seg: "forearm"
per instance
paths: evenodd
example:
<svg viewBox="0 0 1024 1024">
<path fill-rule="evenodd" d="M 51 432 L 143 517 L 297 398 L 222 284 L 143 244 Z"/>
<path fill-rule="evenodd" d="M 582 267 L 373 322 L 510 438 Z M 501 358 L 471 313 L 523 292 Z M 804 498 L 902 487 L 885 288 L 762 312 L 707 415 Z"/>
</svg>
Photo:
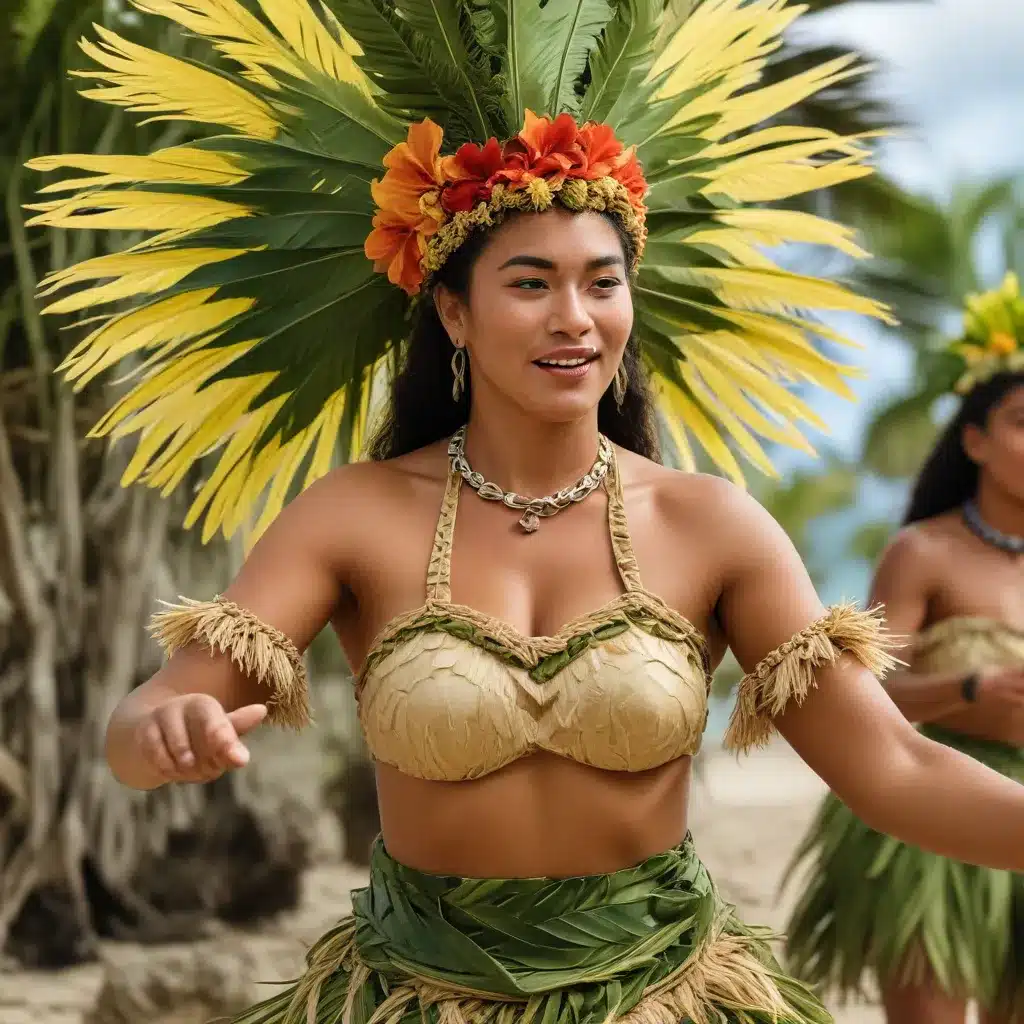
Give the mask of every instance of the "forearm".
<svg viewBox="0 0 1024 1024">
<path fill-rule="evenodd" d="M 882 682 L 888 694 L 904 716 L 911 722 L 920 723 L 934 721 L 964 707 L 963 684 L 966 672 L 954 673 L 918 674 L 907 672 L 894 674 Z"/>
<path fill-rule="evenodd" d="M 1010 780 L 964 754 L 915 734 L 880 770 L 881 776 L 872 771 L 872 793 L 848 795 L 853 810 L 871 827 L 902 840 L 959 861 L 1024 872 L 1024 785 Z"/>
</svg>

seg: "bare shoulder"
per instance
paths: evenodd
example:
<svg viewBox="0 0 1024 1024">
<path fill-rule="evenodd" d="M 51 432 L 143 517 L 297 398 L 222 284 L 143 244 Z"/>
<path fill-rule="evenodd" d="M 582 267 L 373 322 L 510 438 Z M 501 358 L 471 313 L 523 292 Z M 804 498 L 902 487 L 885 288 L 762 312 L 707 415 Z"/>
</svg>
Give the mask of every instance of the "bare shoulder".
<svg viewBox="0 0 1024 1024">
<path fill-rule="evenodd" d="M 952 516 L 940 516 L 903 527 L 892 538 L 884 550 L 878 564 L 876 572 L 877 577 L 896 576 L 906 579 L 924 580 L 942 574 L 942 567 L 949 561 L 951 548 L 959 540 L 957 526 Z"/>
<path fill-rule="evenodd" d="M 394 526 L 418 506 L 435 508 L 446 477 L 446 465 L 441 444 L 432 446 L 389 460 L 356 462 L 335 468 L 306 488 L 286 506 L 271 529 L 276 533 L 304 545 L 312 544 L 326 553 L 345 561 L 347 552 L 359 551 L 367 542 Z"/>
</svg>

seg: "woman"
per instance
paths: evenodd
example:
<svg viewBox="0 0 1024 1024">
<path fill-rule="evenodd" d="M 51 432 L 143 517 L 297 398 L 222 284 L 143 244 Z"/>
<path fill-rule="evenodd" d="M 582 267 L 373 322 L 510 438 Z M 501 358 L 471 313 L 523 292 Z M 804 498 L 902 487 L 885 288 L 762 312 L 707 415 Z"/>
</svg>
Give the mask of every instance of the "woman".
<svg viewBox="0 0 1024 1024">
<path fill-rule="evenodd" d="M 957 350 L 971 356 L 971 368 L 959 383 L 963 402 L 920 473 L 903 526 L 880 559 L 871 599 L 884 605 L 890 630 L 915 637 L 910 667 L 888 678 L 885 686 L 896 705 L 929 738 L 967 754 L 1010 778 L 1024 782 L 1024 360 L 1024 309 L 1014 276 L 1009 276 L 1000 291 L 974 298 L 969 306 L 966 341 Z M 1024 885 L 1020 876 L 949 860 L 876 832 L 830 795 L 796 859 L 811 862 L 812 875 L 788 928 L 790 966 L 809 981 L 854 992 L 867 971 L 880 983 L 889 1024 L 963 1024 L 968 1000 L 979 1000 L 989 1024 L 1024 1020 Z"/>
<path fill-rule="evenodd" d="M 658 5 L 618 4 L 569 18 L 563 3 L 475 10 L 438 0 L 429 7 L 343 4 L 343 24 L 303 3 L 262 0 L 260 21 L 232 0 L 203 5 L 162 1 L 158 7 L 243 66 L 244 75 L 208 75 L 104 34 L 98 97 L 170 116 L 206 116 L 232 132 L 144 159 L 62 156 L 36 166 L 76 166 L 99 176 L 53 186 L 73 194 L 43 206 L 46 224 L 148 228 L 158 233 L 130 251 L 57 273 L 56 287 L 114 278 L 61 299 L 63 310 L 134 298 L 72 353 L 67 370 L 84 378 L 132 351 L 142 353 L 142 379 L 100 427 L 141 433 L 133 472 L 170 487 L 212 450 L 221 452 L 192 511 L 231 528 L 266 486 L 271 510 L 308 457 L 315 480 L 268 526 L 224 596 L 171 609 L 156 625 L 172 655 L 163 670 L 122 700 L 109 725 L 107 756 L 116 777 L 133 788 L 211 779 L 248 761 L 243 737 L 265 719 L 301 726 L 309 716 L 300 652 L 330 622 L 356 671 L 360 719 L 377 765 L 383 836 L 352 914 L 315 945 L 298 986 L 239 1017 L 239 1022 L 452 1022 L 828 1022 L 823 1005 L 780 971 L 763 939 L 723 904 L 687 837 L 685 794 L 707 715 L 708 676 L 728 644 L 748 669 L 728 738 L 737 749 L 768 739 L 774 726 L 872 824 L 949 855 L 1012 869 L 1024 866 L 1024 788 L 913 731 L 871 677 L 890 663 L 877 616 L 847 607 L 824 610 L 787 537 L 756 503 L 724 480 L 661 467 L 648 376 L 713 456 L 735 466 L 712 421 L 762 461 L 751 431 L 800 444 L 792 421 L 808 414 L 776 381 L 813 378 L 842 391 L 844 374 L 809 344 L 801 305 L 881 311 L 828 284 L 781 272 L 756 247 L 790 238 L 853 247 L 845 233 L 817 219 L 743 205 L 862 173 L 863 153 L 850 140 L 783 125 L 743 132 L 777 112 L 781 92 L 749 88 L 790 16 L 775 0 L 702 4 L 687 21 Z M 357 399 L 394 354 L 398 367 L 369 461 L 324 472 L 336 436 L 361 422 Z M 793 80 L 785 102 L 846 74 L 841 62 Z M 674 415 L 662 419 L 682 453 L 686 439 Z M 523 107 L 539 100 L 559 117 L 538 117 Z M 388 172 L 370 186 L 368 168 L 380 159 Z"/>
</svg>

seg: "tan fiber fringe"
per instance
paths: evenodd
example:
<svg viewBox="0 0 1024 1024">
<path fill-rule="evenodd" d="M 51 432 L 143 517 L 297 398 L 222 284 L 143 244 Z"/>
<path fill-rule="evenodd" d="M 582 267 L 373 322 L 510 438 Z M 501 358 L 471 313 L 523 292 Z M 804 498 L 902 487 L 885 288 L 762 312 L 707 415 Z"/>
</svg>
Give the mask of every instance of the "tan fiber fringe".
<svg viewBox="0 0 1024 1024">
<path fill-rule="evenodd" d="M 898 640 L 885 632 L 881 607 L 860 611 L 854 603 L 832 606 L 826 615 L 814 622 L 762 659 L 755 669 L 741 680 L 736 701 L 724 741 L 727 749 L 743 752 L 767 744 L 774 731 L 773 719 L 784 711 L 792 701 L 801 704 L 816 685 L 815 671 L 824 666 L 834 664 L 842 653 L 849 652 L 879 679 L 900 663 L 889 651 L 902 645 Z"/>
<path fill-rule="evenodd" d="M 181 597 L 182 604 L 165 604 L 168 610 L 153 615 L 149 630 L 169 655 L 194 641 L 222 653 L 229 653 L 234 664 L 247 675 L 253 677 L 272 691 L 268 704 L 269 723 L 300 729 L 311 722 L 307 678 L 301 657 L 293 642 L 282 632 L 263 622 L 253 613 L 218 595 L 214 600 L 202 602 Z"/>
<path fill-rule="evenodd" d="M 603 1024 L 679 1024 L 680 1020 L 698 1024 L 721 1024 L 724 1012 L 733 1011 L 743 1019 L 753 1011 L 783 1021 L 799 1017 L 799 1010 L 786 1001 L 775 980 L 776 972 L 751 949 L 763 943 L 757 935 L 727 934 L 719 923 L 706 943 L 673 973 L 645 990 L 638 1003 L 622 1015 L 611 1013 Z M 411 965 L 394 964 L 407 978 L 391 987 L 366 1024 L 397 1024 L 416 1002 L 421 1010 L 437 1005 L 439 1024 L 532 1024 L 537 1008 L 536 1002 L 467 989 L 433 978 L 417 975 Z M 310 955 L 307 969 L 280 1021 L 284 1024 L 316 1022 L 323 987 L 339 970 L 347 975 L 347 992 L 338 1024 L 349 1024 L 364 985 L 369 982 L 374 972 L 361 961 L 356 946 L 354 920 L 350 917 L 320 941 Z"/>
</svg>

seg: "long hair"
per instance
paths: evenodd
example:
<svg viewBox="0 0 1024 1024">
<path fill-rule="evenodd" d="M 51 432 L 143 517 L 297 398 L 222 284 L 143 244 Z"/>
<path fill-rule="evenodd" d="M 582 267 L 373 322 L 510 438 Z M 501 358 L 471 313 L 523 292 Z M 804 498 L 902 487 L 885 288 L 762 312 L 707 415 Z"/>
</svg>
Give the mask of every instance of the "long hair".
<svg viewBox="0 0 1024 1024">
<path fill-rule="evenodd" d="M 992 411 L 1013 389 L 1024 385 L 1024 372 L 1003 372 L 974 387 L 963 399 L 960 408 L 939 439 L 917 478 L 903 522 L 904 526 L 948 512 L 961 506 L 977 492 L 979 475 L 978 466 L 968 457 L 963 442 L 964 429 L 971 425 L 985 429 Z"/>
<path fill-rule="evenodd" d="M 367 449 L 371 459 L 382 460 L 406 454 L 450 436 L 468 421 L 472 388 L 470 363 L 466 362 L 465 387 L 458 401 L 452 400 L 452 344 L 436 310 L 432 295 L 428 293 L 417 303 L 412 329 L 403 350 L 401 364 L 392 382 L 389 406 Z M 622 359 L 628 381 L 621 408 L 608 388 L 598 406 L 598 429 L 615 444 L 658 462 L 661 452 L 655 423 L 654 404 L 636 340 L 630 337 Z M 489 237 L 486 231 L 475 231 L 447 261 L 437 275 L 434 284 L 442 284 L 463 299 L 468 294 L 471 272 Z M 633 243 L 615 216 L 603 214 L 615 228 L 622 245 L 627 266 L 633 265 Z"/>
</svg>

